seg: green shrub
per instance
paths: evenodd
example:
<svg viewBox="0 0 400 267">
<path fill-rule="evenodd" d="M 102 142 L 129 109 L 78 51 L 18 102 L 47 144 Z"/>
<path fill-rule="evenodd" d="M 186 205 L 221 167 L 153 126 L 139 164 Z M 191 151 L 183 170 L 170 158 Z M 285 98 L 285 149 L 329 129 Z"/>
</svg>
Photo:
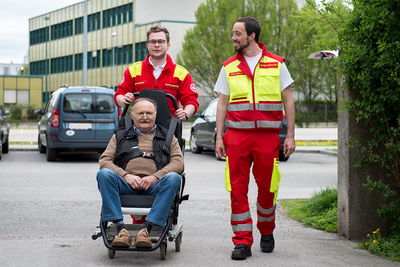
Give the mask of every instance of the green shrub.
<svg viewBox="0 0 400 267">
<path fill-rule="evenodd" d="M 314 193 L 310 199 L 284 200 L 279 203 L 285 208 L 288 215 L 289 216 L 299 221 L 308 226 L 318 229 L 324 230 L 330 232 L 337 232 L 337 189 L 333 188 L 327 188 L 319 192 Z"/>
<path fill-rule="evenodd" d="M 9 117 L 11 117 L 11 121 L 20 121 L 22 117 L 22 105 L 20 104 L 15 104 L 10 107 L 11 116 Z"/>
</svg>

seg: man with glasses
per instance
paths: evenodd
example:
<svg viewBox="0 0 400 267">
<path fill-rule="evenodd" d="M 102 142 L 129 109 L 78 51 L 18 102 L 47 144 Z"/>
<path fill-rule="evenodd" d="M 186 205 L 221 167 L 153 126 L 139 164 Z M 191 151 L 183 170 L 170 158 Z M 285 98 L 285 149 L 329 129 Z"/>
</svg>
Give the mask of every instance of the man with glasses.
<svg viewBox="0 0 400 267">
<path fill-rule="evenodd" d="M 100 169 L 97 174 L 98 188 L 102 198 L 102 217 L 105 222 L 112 222 L 117 226 L 118 236 L 112 241 L 112 246 L 125 247 L 132 246 L 132 240 L 129 232 L 124 224 L 119 195 L 148 195 L 157 196 L 141 230 L 137 233 L 134 246 L 139 247 L 153 247 L 148 235 L 154 225 L 164 227 L 173 201 L 180 187 L 181 179 L 180 175 L 184 169 L 184 161 L 178 141 L 174 136 L 171 143 L 169 155 L 166 155 L 162 148 L 166 141 L 168 130 L 155 124 L 157 109 L 156 103 L 152 99 L 138 98 L 133 104 L 131 115 L 134 123 L 130 129 L 121 128 L 117 129 L 104 152 L 99 159 Z M 167 160 L 159 160 L 160 158 L 167 156 Z"/>
<path fill-rule="evenodd" d="M 175 64 L 167 53 L 170 46 L 170 40 L 169 31 L 164 27 L 157 25 L 150 28 L 147 32 L 147 46 L 149 53 L 144 61 L 135 63 L 128 67 L 124 74 L 123 78 L 119 85 L 114 97 L 116 103 L 120 108 L 134 101 L 133 92 L 139 92 L 143 89 L 160 89 L 172 95 L 183 105 L 183 109 L 181 108 L 175 111 L 172 102 L 168 98 L 171 113 L 181 121 L 185 121 L 196 112 L 199 106 L 197 93 L 193 81 L 189 72 L 181 66 Z"/>
</svg>

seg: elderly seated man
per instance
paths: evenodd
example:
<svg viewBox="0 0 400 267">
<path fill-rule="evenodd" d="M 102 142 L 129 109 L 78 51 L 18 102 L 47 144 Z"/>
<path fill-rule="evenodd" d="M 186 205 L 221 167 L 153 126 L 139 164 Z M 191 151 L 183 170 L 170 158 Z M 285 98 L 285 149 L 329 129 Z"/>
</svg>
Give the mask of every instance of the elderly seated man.
<svg viewBox="0 0 400 267">
<path fill-rule="evenodd" d="M 163 155 L 163 146 L 166 141 L 168 130 L 155 124 L 156 119 L 157 105 L 153 100 L 146 98 L 138 98 L 133 104 L 131 115 L 134 124 L 128 129 L 117 129 L 104 152 L 99 159 L 100 169 L 97 174 L 98 188 L 102 198 L 102 217 L 104 222 L 112 221 L 117 225 L 118 235 L 112 242 L 112 246 L 127 247 L 132 245 L 132 239 L 124 223 L 119 195 L 148 195 L 157 196 L 143 226 L 136 235 L 134 246 L 139 247 L 153 247 L 148 235 L 154 225 L 164 227 L 173 201 L 177 192 L 180 188 L 181 178 L 180 174 L 184 171 L 184 161 L 178 141 L 174 136 L 170 146 L 170 153 L 165 160 L 160 160 Z"/>
</svg>

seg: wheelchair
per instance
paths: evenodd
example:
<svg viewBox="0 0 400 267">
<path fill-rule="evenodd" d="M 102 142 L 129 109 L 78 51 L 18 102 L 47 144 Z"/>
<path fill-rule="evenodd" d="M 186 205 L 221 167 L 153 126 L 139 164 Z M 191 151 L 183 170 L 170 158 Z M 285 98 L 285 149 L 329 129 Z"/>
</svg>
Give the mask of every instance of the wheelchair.
<svg viewBox="0 0 400 267">
<path fill-rule="evenodd" d="M 164 227 L 153 226 L 149 237 L 154 245 L 150 248 L 124 247 L 114 247 L 110 245 L 118 234 L 116 226 L 111 222 L 103 222 L 101 214 L 99 229 L 92 236 L 93 241 L 102 236 L 104 244 L 108 250 L 109 259 L 114 259 L 116 251 L 125 251 L 148 252 L 154 251 L 160 249 L 161 260 L 165 260 L 167 252 L 167 241 L 171 242 L 175 242 L 175 251 L 179 252 L 182 240 L 183 230 L 182 224 L 178 222 L 179 206 L 184 200 L 188 200 L 189 195 L 183 195 L 185 184 L 185 173 L 181 174 L 181 188 L 177 193 L 170 209 L 167 221 Z M 168 129 L 168 134 L 172 134 L 177 138 L 183 155 L 185 148 L 185 139 L 182 138 L 182 122 L 171 115 L 168 102 L 178 109 L 178 105 L 176 100 L 173 95 L 167 94 L 162 90 L 152 89 L 144 89 L 137 93 L 133 93 L 135 97 L 143 97 L 152 99 L 156 101 L 158 110 L 157 109 L 156 123 Z M 133 218 L 140 215 L 144 216 L 149 213 L 156 196 L 128 195 L 120 195 L 122 213 L 129 215 Z M 126 105 L 122 112 L 118 127 L 131 127 L 132 121 L 128 111 L 130 105 Z M 137 232 L 140 230 L 143 224 L 134 223 L 130 224 L 125 224 L 132 237 L 135 237 Z"/>
</svg>

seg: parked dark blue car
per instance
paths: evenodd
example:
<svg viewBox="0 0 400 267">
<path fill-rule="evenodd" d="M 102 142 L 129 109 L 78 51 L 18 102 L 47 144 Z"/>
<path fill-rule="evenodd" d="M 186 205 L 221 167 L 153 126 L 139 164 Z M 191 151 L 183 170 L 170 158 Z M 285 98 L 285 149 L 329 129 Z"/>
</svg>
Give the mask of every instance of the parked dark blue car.
<svg viewBox="0 0 400 267">
<path fill-rule="evenodd" d="M 215 150 L 216 132 L 216 114 L 217 108 L 218 98 L 211 101 L 205 110 L 201 114 L 196 114 L 197 118 L 193 124 L 191 129 L 190 144 L 190 148 L 193 153 L 202 153 L 203 149 Z M 283 143 L 286 137 L 287 133 L 287 125 L 286 116 L 283 116 L 283 129 L 279 133 L 281 144 L 279 151 L 279 161 L 287 161 L 290 157 L 284 157 L 283 150 Z M 220 159 L 216 152 L 215 154 L 216 158 Z"/>
</svg>

